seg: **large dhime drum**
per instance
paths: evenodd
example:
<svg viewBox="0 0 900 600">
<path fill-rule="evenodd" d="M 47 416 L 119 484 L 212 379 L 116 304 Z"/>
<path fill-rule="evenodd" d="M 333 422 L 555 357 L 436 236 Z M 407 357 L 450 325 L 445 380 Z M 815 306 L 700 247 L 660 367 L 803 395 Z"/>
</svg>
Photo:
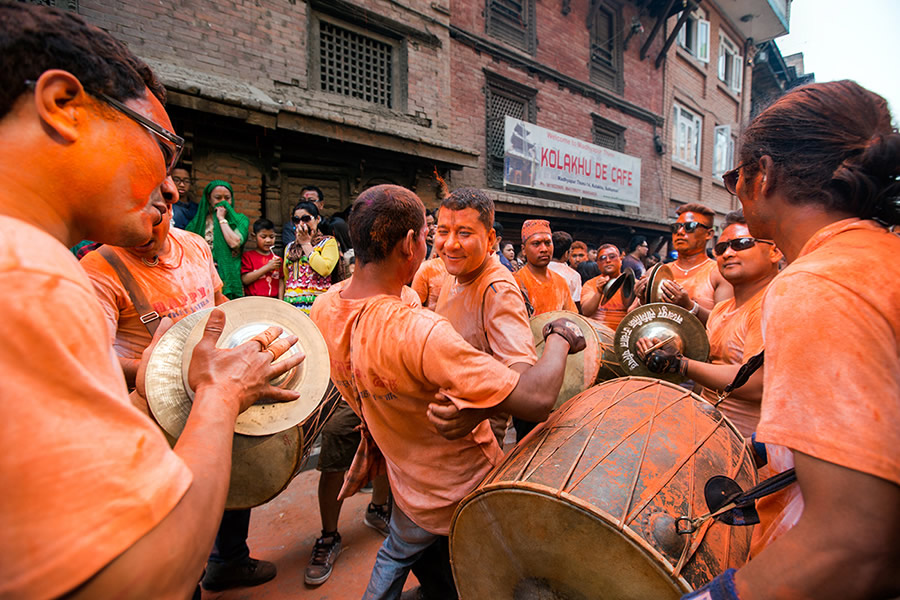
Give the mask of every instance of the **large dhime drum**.
<svg viewBox="0 0 900 600">
<path fill-rule="evenodd" d="M 294 333 L 300 341 L 284 355 L 302 351 L 306 355 L 303 363 L 272 381 L 273 385 L 297 390 L 301 397 L 293 402 L 275 403 L 261 401 L 240 414 L 236 423 L 233 443 L 231 478 L 226 504 L 227 509 L 251 508 L 267 502 L 279 494 L 300 471 L 315 439 L 340 398 L 333 386 L 329 387 L 330 368 L 327 347 L 321 334 L 307 315 L 286 303 L 270 298 L 250 297 L 230 301 L 220 306 L 226 316 L 225 326 L 216 346 L 228 348 L 237 346 L 273 325 L 281 327 L 285 335 Z M 149 359 L 146 378 L 147 401 L 151 412 L 173 446 L 183 429 L 192 406 L 193 392 L 188 384 L 188 371 L 193 350 L 203 334 L 210 310 L 204 310 L 185 317 L 163 334 Z"/>
<path fill-rule="evenodd" d="M 585 350 L 567 356 L 564 379 L 554 409 L 559 407 L 568 400 L 598 382 L 625 375 L 614 347 L 614 332 L 603 324 L 569 311 L 552 311 L 535 316 L 530 319 L 530 325 L 538 357 L 542 355 L 544 344 L 542 332 L 544 325 L 560 318 L 566 318 L 574 322 L 582 331 L 586 344 Z"/>
<path fill-rule="evenodd" d="M 678 534 L 675 521 L 681 517 L 694 518 L 708 513 L 704 492 L 705 481 L 716 475 L 729 476 L 745 490 L 756 483 L 755 469 L 740 433 L 713 406 L 685 389 L 661 380 L 627 376 L 602 383 L 573 398 L 525 438 L 457 508 L 450 530 L 450 550 L 454 576 L 461 600 L 539 598 L 543 599 L 676 600 L 685 592 L 703 585 L 728 568 L 741 566 L 748 557 L 752 527 L 733 527 L 710 519 L 691 534 Z"/>
</svg>

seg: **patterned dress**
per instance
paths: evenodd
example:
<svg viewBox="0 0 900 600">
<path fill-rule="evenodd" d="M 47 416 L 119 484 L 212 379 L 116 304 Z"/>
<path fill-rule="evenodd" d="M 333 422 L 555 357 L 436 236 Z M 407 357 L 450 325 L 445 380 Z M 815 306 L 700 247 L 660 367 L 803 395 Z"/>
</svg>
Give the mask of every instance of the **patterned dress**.
<svg viewBox="0 0 900 600">
<path fill-rule="evenodd" d="M 299 260 L 293 261 L 288 258 L 289 253 L 295 242 L 290 243 L 285 250 L 284 272 L 285 278 L 285 285 L 284 300 L 309 314 L 311 307 L 317 296 L 328 290 L 332 283 L 331 274 L 337 261 L 333 258 L 339 259 L 339 252 L 337 244 L 333 237 L 325 236 L 313 246 L 313 252 L 311 256 L 302 256 Z M 327 275 L 322 275 L 314 269 L 310 262 L 332 265 Z"/>
</svg>

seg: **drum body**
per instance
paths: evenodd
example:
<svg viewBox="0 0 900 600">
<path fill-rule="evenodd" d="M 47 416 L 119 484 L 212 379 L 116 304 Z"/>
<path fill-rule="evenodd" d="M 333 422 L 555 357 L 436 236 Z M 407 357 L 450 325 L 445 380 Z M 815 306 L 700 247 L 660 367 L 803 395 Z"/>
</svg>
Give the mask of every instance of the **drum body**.
<svg viewBox="0 0 900 600">
<path fill-rule="evenodd" d="M 564 379 L 554 409 L 558 408 L 568 400 L 600 381 L 604 381 L 624 375 L 615 352 L 613 341 L 614 332 L 603 324 L 573 312 L 565 311 L 553 311 L 531 317 L 530 324 L 538 357 L 542 355 L 544 344 L 542 335 L 543 325 L 560 318 L 566 318 L 576 323 L 584 334 L 586 345 L 585 349 L 567 357 Z"/>
<path fill-rule="evenodd" d="M 614 600 L 676 599 L 686 591 L 701 586 L 726 569 L 742 565 L 748 556 L 752 527 L 732 527 L 710 520 L 691 534 L 677 534 L 674 521 L 680 517 L 694 518 L 707 513 L 703 485 L 713 475 L 728 475 L 746 489 L 756 483 L 755 470 L 740 434 L 713 406 L 675 384 L 647 378 L 626 377 L 600 384 L 572 399 L 520 443 L 457 508 L 450 532 L 450 549 L 454 575 L 461 600 L 530 598 L 580 600 L 599 598 Z"/>
</svg>

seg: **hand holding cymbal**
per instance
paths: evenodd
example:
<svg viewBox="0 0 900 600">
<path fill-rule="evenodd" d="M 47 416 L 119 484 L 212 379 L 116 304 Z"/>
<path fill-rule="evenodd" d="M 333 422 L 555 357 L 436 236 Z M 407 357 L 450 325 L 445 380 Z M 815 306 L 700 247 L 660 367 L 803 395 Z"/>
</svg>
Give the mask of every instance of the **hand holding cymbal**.
<svg viewBox="0 0 900 600">
<path fill-rule="evenodd" d="M 202 337 L 194 349 L 188 373 L 188 382 L 192 389 L 198 391 L 205 386 L 215 385 L 224 401 L 238 401 L 238 413 L 242 412 L 262 398 L 282 402 L 290 402 L 300 397 L 297 391 L 270 385 L 271 380 L 299 365 L 306 356 L 301 352 L 293 353 L 282 361 L 274 362 L 298 341 L 297 336 L 291 335 L 280 339 L 281 327 L 270 327 L 254 338 L 231 349 L 216 348 L 216 343 L 222 334 L 225 324 L 225 314 L 218 308 L 211 312 Z"/>
</svg>

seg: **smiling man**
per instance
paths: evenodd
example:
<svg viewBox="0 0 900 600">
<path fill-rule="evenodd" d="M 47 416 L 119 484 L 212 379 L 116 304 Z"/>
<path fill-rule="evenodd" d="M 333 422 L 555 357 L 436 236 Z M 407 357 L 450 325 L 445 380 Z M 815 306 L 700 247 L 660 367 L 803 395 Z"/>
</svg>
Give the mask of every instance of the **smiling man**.
<svg viewBox="0 0 900 600">
<path fill-rule="evenodd" d="M 0 313 L 5 320 L 0 362 L 0 486 L 11 493 L 0 495 L 0 598 L 41 598 L 188 597 L 195 588 L 215 536 L 227 492 L 234 425 L 237 415 L 263 396 L 284 400 L 295 400 L 298 394 L 270 387 L 267 381 L 299 363 L 299 354 L 272 365 L 296 340 L 275 341 L 281 329 L 271 328 L 256 340 L 228 351 L 214 348 L 224 326 L 224 314 L 215 310 L 191 360 L 188 379 L 196 394 L 184 432 L 172 450 L 156 425 L 129 402 L 126 384 L 110 344 L 105 317 L 87 277 L 67 248 L 84 238 L 122 246 L 147 245 L 154 226 L 162 223 L 177 195 L 169 175 L 184 143 L 174 132 L 162 104 L 166 92 L 151 70 L 115 39 L 72 13 L 20 3 L 1 3 L 0 8 Z"/>
<path fill-rule="evenodd" d="M 621 286 L 605 305 L 600 304 L 603 288 L 608 281 L 617 277 L 621 274 L 622 260 L 618 248 L 612 244 L 604 244 L 598 249 L 597 264 L 601 274 L 591 279 L 584 284 L 582 292 L 581 312 L 587 317 L 600 322 L 615 331 L 627 312 L 629 307 L 625 303 Z"/>
</svg>

